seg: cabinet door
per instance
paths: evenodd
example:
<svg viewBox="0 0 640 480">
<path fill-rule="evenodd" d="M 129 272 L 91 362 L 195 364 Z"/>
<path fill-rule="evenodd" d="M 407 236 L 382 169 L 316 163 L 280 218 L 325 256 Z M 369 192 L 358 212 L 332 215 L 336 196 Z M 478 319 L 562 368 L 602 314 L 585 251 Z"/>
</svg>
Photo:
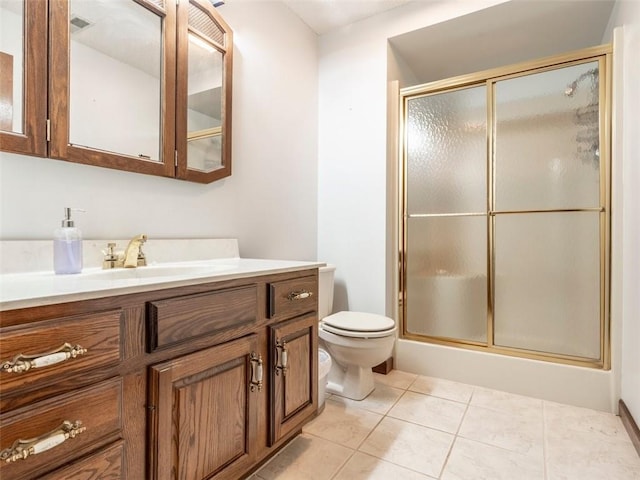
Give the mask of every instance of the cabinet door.
<svg viewBox="0 0 640 480">
<path fill-rule="evenodd" d="M 231 106 L 233 38 L 232 31 L 210 0 L 189 0 L 178 3 L 177 20 L 178 24 L 176 57 L 177 67 L 176 90 L 176 129 L 177 177 L 195 182 L 208 183 L 231 175 Z"/>
<path fill-rule="evenodd" d="M 174 176 L 175 68 L 174 50 L 175 26 L 175 3 L 170 0 L 85 1 L 81 0 L 49 0 L 50 37 L 49 78 L 50 157 L 75 162 L 155 175 Z"/>
<path fill-rule="evenodd" d="M 270 445 L 272 445 L 292 431 L 299 428 L 317 410 L 317 317 L 315 313 L 287 321 L 281 322 L 270 327 L 271 382 L 271 407 Z"/>
<path fill-rule="evenodd" d="M 256 455 L 257 406 L 262 394 L 256 381 L 260 375 L 255 352 L 258 352 L 257 335 L 252 335 L 195 353 L 151 367 L 150 374 L 151 477 L 158 480 L 175 479 L 187 480 L 237 478 L 254 462 Z"/>
<path fill-rule="evenodd" d="M 19 0 L 8 2 L 0 2 L 0 85 L 0 150 L 39 156 L 46 156 L 46 110 L 47 88 L 47 2 Z"/>
</svg>

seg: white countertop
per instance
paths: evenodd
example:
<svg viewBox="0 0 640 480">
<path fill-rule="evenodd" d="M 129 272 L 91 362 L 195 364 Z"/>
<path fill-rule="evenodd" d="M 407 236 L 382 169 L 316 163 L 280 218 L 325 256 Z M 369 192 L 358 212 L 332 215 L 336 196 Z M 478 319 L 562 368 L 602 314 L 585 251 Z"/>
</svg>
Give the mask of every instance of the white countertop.
<svg viewBox="0 0 640 480">
<path fill-rule="evenodd" d="M 51 271 L 45 271 L 22 273 L 9 273 L 0 275 L 0 311 L 54 304 L 163 289 L 262 275 L 296 271 L 323 266 L 321 262 L 286 261 L 281 260 L 248 259 L 235 257 L 183 262 L 150 264 L 149 266 L 130 269 L 103 270 L 99 268 L 86 268 L 81 274 L 56 275 Z"/>
</svg>

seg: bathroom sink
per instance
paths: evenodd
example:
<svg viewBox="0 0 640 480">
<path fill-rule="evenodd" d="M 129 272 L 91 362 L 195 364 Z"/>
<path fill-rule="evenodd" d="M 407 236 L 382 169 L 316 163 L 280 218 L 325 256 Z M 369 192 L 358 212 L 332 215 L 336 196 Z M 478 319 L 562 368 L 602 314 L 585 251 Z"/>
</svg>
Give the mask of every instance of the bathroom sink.
<svg viewBox="0 0 640 480">
<path fill-rule="evenodd" d="M 184 265 L 155 265 L 133 268 L 120 268 L 108 270 L 101 270 L 81 273 L 81 277 L 91 280 L 105 281 L 137 279 L 147 279 L 173 277 L 198 277 L 202 276 L 213 275 L 219 272 L 233 269 L 234 265 L 216 264 L 188 264 Z"/>
</svg>

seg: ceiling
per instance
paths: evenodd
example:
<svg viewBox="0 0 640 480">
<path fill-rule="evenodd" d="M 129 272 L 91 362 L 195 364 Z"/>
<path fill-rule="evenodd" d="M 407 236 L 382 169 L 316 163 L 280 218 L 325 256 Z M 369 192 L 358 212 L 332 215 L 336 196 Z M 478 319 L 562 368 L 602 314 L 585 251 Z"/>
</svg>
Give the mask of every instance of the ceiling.
<svg viewBox="0 0 640 480">
<path fill-rule="evenodd" d="M 615 0 L 536 0 L 514 0 L 388 39 L 395 55 L 401 58 L 414 74 L 414 85 L 564 53 L 606 43 L 605 33 Z"/>
<path fill-rule="evenodd" d="M 413 0 L 282 0 L 286 5 L 295 13 L 313 30 L 320 35 L 330 31 L 359 21 L 385 11 L 404 5 Z"/>
</svg>

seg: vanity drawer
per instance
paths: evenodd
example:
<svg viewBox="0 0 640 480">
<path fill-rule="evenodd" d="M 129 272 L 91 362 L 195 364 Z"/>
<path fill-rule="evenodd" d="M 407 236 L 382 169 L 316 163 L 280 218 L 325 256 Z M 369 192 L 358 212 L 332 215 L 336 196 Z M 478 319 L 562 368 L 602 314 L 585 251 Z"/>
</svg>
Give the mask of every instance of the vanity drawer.
<svg viewBox="0 0 640 480">
<path fill-rule="evenodd" d="M 18 327 L 8 327 L 0 330 L 0 391 L 3 397 L 12 393 L 18 394 L 23 387 L 30 391 L 42 386 L 57 383 L 64 385 L 70 375 L 111 365 L 116 366 L 122 357 L 121 336 L 121 310 L 114 310 L 93 314 L 47 320 Z"/>
<path fill-rule="evenodd" d="M 33 404 L 28 410 L 22 409 L 16 414 L 3 414 L 0 418 L 0 477 L 4 480 L 41 478 L 42 474 L 73 461 L 94 450 L 113 442 L 121 437 L 122 421 L 122 379 L 114 378 L 89 387 Z M 7 462 L 7 458 L 16 453 L 14 441 L 27 440 L 35 443 L 36 453 Z M 79 427 L 71 437 L 64 439 L 64 430 L 68 431 L 75 426 Z"/>
<path fill-rule="evenodd" d="M 176 343 L 206 335 L 213 335 L 225 332 L 235 332 L 255 326 L 258 317 L 257 312 L 257 290 L 255 285 L 245 287 L 228 289 L 149 302 L 147 306 L 149 352 Z"/>
<path fill-rule="evenodd" d="M 40 480 L 47 480 L 92 479 L 125 479 L 123 465 L 123 441 L 118 441 L 112 445 L 99 451 L 68 466 L 63 467 L 51 474 L 40 478 Z"/>
<path fill-rule="evenodd" d="M 289 318 L 313 311 L 317 310 L 318 294 L 318 290 L 317 275 L 270 283 L 269 286 L 269 318 L 280 320 Z"/>
</svg>

